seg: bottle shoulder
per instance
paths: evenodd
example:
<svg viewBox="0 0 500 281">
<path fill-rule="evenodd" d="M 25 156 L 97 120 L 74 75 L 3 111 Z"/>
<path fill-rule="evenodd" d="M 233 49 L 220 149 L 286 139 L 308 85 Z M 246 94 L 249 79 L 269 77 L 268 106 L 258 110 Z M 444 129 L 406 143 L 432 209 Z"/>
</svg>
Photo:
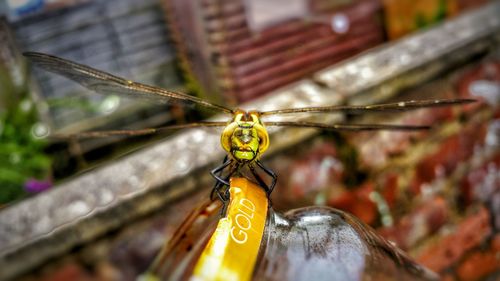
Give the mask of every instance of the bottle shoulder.
<svg viewBox="0 0 500 281">
<path fill-rule="evenodd" d="M 254 280 L 363 280 L 367 279 L 378 280 L 438 280 L 436 275 L 415 263 L 400 250 L 378 235 L 369 227 L 352 215 L 339 210 L 327 207 L 308 207 L 290 211 L 282 214 L 270 210 L 266 227 L 265 234 L 261 248 L 261 258 L 255 269 Z"/>
</svg>

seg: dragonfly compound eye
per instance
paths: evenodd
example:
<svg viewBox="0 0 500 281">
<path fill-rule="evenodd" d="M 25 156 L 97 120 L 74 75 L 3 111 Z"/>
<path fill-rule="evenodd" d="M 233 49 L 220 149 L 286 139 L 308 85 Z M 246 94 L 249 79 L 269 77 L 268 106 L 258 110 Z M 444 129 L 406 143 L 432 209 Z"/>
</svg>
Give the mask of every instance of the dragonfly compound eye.
<svg viewBox="0 0 500 281">
<path fill-rule="evenodd" d="M 238 124 L 235 122 L 233 122 L 224 128 L 224 129 L 221 135 L 221 145 L 226 152 L 230 152 L 231 151 L 232 143 L 232 138 L 234 131 L 238 128 Z"/>
<path fill-rule="evenodd" d="M 269 136 L 267 131 L 263 125 L 259 124 L 255 124 L 254 127 L 255 131 L 256 130 L 259 140 L 259 152 L 260 154 L 264 153 L 267 149 L 269 145 Z"/>
</svg>

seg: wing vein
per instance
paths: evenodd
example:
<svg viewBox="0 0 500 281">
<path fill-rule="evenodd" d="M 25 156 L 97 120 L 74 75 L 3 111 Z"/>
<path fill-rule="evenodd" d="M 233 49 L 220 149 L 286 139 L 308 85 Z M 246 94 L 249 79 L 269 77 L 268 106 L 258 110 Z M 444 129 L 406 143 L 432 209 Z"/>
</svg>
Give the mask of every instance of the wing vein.
<svg viewBox="0 0 500 281">
<path fill-rule="evenodd" d="M 341 112 L 354 114 L 358 114 L 372 112 L 394 112 L 415 110 L 423 108 L 440 107 L 465 104 L 475 102 L 475 99 L 437 99 L 435 100 L 414 100 L 399 102 L 383 104 L 369 105 L 353 106 L 341 105 L 318 107 L 293 108 L 285 109 L 281 109 L 261 112 L 261 116 L 269 115 L 299 113 L 320 113 Z"/>
<path fill-rule="evenodd" d="M 101 94 L 117 94 L 125 96 L 140 97 L 146 97 L 163 100 L 168 102 L 171 98 L 175 101 L 186 101 L 220 112 L 232 114 L 233 110 L 224 106 L 209 102 L 193 96 L 182 93 L 140 83 L 131 81 L 91 67 L 54 56 L 46 54 L 34 52 L 27 52 L 23 54 L 38 66 L 46 70 L 63 76 L 74 81 L 91 90 Z"/>
<path fill-rule="evenodd" d="M 424 125 L 404 125 L 382 124 L 328 124 L 312 122 L 290 121 L 292 122 L 282 121 L 277 121 L 275 122 L 265 122 L 265 126 L 297 127 L 305 127 L 322 129 L 326 130 L 343 131 L 365 131 L 378 130 L 401 131 L 412 131 L 425 130 L 430 129 L 430 126 Z"/>
<path fill-rule="evenodd" d="M 61 139 L 65 139 L 74 138 L 79 139 L 90 138 L 94 138 L 116 136 L 136 136 L 149 135 L 161 133 L 174 130 L 190 128 L 213 127 L 225 127 L 227 124 L 227 122 L 194 122 L 196 123 L 179 124 L 166 126 L 162 127 L 126 130 L 93 131 L 70 134 L 57 134 L 51 135 L 52 138 Z"/>
</svg>

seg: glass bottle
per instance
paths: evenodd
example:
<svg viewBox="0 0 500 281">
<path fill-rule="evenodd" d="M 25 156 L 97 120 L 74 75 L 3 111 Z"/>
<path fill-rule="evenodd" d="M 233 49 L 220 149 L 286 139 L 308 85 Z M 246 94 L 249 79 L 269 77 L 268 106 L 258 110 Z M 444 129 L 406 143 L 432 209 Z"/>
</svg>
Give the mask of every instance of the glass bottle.
<svg viewBox="0 0 500 281">
<path fill-rule="evenodd" d="M 265 204 L 253 206 L 246 201 L 256 201 L 255 193 L 267 198 L 261 188 L 240 177 L 235 185 L 248 184 L 249 189 L 235 196 L 233 186 L 234 180 L 231 181 L 231 202 L 228 208 L 227 219 L 221 219 L 216 227 L 220 212 L 220 202 L 205 203 L 193 212 L 179 229 L 174 237 L 158 256 L 148 272 L 141 276 L 141 280 L 344 280 L 439 280 L 437 275 L 412 261 L 407 255 L 383 238 L 377 235 L 375 231 L 352 215 L 336 209 L 325 207 L 309 207 L 289 211 L 283 214 L 276 212 Z M 264 219 L 265 225 L 260 232 L 254 229 L 254 218 L 263 214 L 259 208 L 266 207 Z M 260 244 L 254 244 L 242 245 L 255 238 Z M 236 200 L 240 200 L 244 205 L 232 204 Z M 232 238 L 235 242 L 233 246 L 227 244 Z M 210 248 L 212 254 L 207 254 Z M 222 229 L 227 228 L 226 234 Z M 205 270 L 204 275 L 199 272 Z"/>
</svg>

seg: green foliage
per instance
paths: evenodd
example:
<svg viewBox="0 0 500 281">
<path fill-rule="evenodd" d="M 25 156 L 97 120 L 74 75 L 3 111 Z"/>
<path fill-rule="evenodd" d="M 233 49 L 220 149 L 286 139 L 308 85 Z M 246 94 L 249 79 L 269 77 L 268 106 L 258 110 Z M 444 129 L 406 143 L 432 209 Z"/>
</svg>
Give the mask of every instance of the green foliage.
<svg viewBox="0 0 500 281">
<path fill-rule="evenodd" d="M 49 173 L 51 165 L 51 158 L 43 153 L 46 146 L 46 142 L 33 136 L 31 132 L 37 121 L 37 115 L 36 108 L 33 103 L 29 98 L 28 89 L 24 86 L 19 87 L 15 85 L 5 69 L 0 69 L 0 205 L 2 205 L 28 195 L 23 186 L 30 179 L 47 180 L 49 177 Z"/>
<path fill-rule="evenodd" d="M 433 25 L 434 24 L 442 21 L 446 19 L 447 13 L 447 0 L 439 0 L 437 12 L 430 18 L 425 18 L 424 14 L 417 14 L 416 18 L 415 19 L 415 24 L 418 29 Z"/>
</svg>

